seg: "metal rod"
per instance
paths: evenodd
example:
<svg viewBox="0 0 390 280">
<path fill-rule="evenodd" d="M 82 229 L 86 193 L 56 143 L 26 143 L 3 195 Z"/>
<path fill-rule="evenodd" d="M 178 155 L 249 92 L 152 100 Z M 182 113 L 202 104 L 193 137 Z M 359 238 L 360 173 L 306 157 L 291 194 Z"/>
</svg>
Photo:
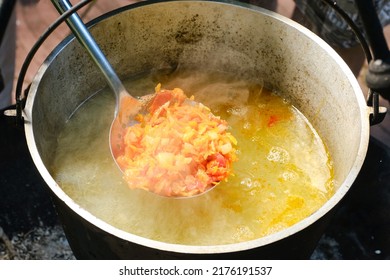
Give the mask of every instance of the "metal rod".
<svg viewBox="0 0 390 280">
<path fill-rule="evenodd" d="M 372 55 L 370 49 L 370 47 L 359 28 L 348 14 L 338 5 L 336 1 L 332 0 L 322 0 L 322 1 L 336 12 L 348 25 L 352 30 L 359 41 L 366 57 L 366 58 L 369 63 L 372 59 Z"/>
<path fill-rule="evenodd" d="M 368 67 L 368 71 L 366 75 L 366 83 L 369 88 L 375 92 L 377 92 L 384 98 L 390 101 L 390 52 L 383 32 L 383 28 L 380 22 L 373 0 L 355 0 L 356 6 L 363 24 L 368 41 L 369 41 L 373 57 L 373 61 L 369 61 Z M 380 106 L 374 102 L 373 106 Z"/>
<path fill-rule="evenodd" d="M 53 22 L 47 29 L 38 39 L 33 46 L 27 55 L 22 65 L 20 72 L 18 76 L 16 87 L 16 93 L 15 91 L 16 99 L 17 125 L 22 125 L 23 121 L 22 110 L 24 105 L 23 102 L 22 89 L 23 91 L 23 83 L 29 66 L 39 48 L 52 33 L 69 15 L 88 4 L 91 0 L 83 0 L 77 4 L 70 10 L 61 15 L 58 19 Z"/>
</svg>

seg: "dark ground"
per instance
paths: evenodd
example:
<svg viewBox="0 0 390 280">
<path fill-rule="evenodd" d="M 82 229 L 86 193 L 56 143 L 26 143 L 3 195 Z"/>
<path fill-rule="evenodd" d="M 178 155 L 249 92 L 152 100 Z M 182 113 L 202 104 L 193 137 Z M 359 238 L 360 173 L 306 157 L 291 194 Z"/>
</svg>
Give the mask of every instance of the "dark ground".
<svg viewBox="0 0 390 280">
<path fill-rule="evenodd" d="M 29 154 L 23 128 L 15 126 L 15 118 L 5 117 L 1 111 L 0 119 L 0 259 L 70 259 L 74 258 L 57 218 L 56 213 L 43 180 L 36 169 Z M 390 259 L 390 151 L 387 146 L 371 137 L 370 144 L 365 163 L 356 181 L 351 190 L 340 205 L 331 223 L 322 237 L 311 259 L 361 259 L 365 260 Z"/>
</svg>

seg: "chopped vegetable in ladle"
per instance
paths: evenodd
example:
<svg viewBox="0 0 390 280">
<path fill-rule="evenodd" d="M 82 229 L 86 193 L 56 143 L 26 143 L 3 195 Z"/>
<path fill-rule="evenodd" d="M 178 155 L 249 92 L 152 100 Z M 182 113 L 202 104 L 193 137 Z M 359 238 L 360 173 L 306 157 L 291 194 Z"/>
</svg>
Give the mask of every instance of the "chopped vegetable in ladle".
<svg viewBox="0 0 390 280">
<path fill-rule="evenodd" d="M 159 85 L 156 89 L 156 94 L 151 103 L 147 114 L 139 114 L 135 117 L 138 123 L 124 129 L 123 143 L 117 143 L 123 147 L 116 159 L 119 166 L 124 173 L 124 177 L 131 189 L 139 188 L 150 191 L 163 196 L 174 197 L 187 197 L 201 194 L 209 190 L 221 181 L 226 179 L 232 171 L 232 164 L 236 159 L 235 147 L 236 140 L 228 131 L 227 122 L 212 114 L 209 108 L 188 98 L 181 89 L 162 90 Z"/>
</svg>

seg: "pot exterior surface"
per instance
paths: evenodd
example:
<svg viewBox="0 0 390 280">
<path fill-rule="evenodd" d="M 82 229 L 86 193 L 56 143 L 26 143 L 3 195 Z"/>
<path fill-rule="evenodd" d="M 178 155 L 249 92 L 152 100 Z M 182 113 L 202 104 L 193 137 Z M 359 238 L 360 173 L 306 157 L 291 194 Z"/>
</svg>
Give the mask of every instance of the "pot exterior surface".
<svg viewBox="0 0 390 280">
<path fill-rule="evenodd" d="M 363 164 L 368 144 L 369 133 L 368 114 L 363 95 L 355 78 L 345 63 L 328 45 L 315 35 L 295 22 L 263 9 L 251 6 L 234 3 L 203 1 L 181 1 L 149 2 L 132 5 L 107 14 L 91 24 L 91 32 L 121 78 L 165 67 L 202 68 L 221 71 L 235 72 L 243 77 L 261 77 L 266 87 L 284 93 L 286 98 L 308 118 L 325 142 L 334 162 L 336 193 L 324 206 L 311 216 L 284 231 L 259 239 L 238 244 L 215 246 L 186 246 L 162 243 L 138 237 L 121 231 L 96 218 L 78 205 L 62 191 L 50 174 L 52 155 L 56 148 L 56 137 L 74 111 L 94 93 L 106 86 L 105 79 L 76 40 L 68 38 L 56 48 L 39 70 L 31 86 L 25 109 L 26 137 L 33 160 L 55 198 L 72 248 L 76 251 L 80 240 L 72 229 L 72 219 L 81 228 L 85 226 L 91 236 L 85 240 L 99 240 L 108 248 L 113 244 L 117 244 L 111 253 L 98 251 L 93 253 L 94 243 L 88 245 L 88 254 L 79 253 L 80 258 L 159 258 L 185 254 L 195 258 L 201 254 L 210 255 L 236 256 L 239 252 L 264 251 L 257 254 L 242 254 L 246 258 L 277 258 L 268 247 L 281 245 L 288 250 L 288 246 L 297 242 L 294 236 L 302 237 L 300 246 L 305 246 L 305 242 L 313 247 L 320 236 L 319 230 L 312 230 L 339 202 L 351 186 Z"/>
</svg>

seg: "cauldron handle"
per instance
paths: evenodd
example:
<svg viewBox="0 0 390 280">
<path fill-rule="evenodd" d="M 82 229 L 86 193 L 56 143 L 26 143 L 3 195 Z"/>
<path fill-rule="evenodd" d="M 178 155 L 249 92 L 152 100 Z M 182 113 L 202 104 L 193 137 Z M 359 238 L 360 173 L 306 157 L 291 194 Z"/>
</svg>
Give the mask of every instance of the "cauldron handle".
<svg viewBox="0 0 390 280">
<path fill-rule="evenodd" d="M 373 58 L 369 63 L 368 71 L 366 79 L 368 87 L 380 93 L 380 95 L 389 101 L 390 99 L 390 54 L 384 34 L 383 29 L 378 17 L 373 1 L 361 0 L 355 0 L 358 11 L 368 40 L 371 47 Z"/>
<path fill-rule="evenodd" d="M 72 8 L 65 12 L 51 24 L 39 38 L 35 43 L 27 55 L 23 63 L 17 80 L 15 93 L 16 105 L 16 120 L 18 125 L 23 125 L 24 121 L 22 112 L 24 108 L 26 98 L 28 90 L 27 88 L 24 95 L 22 94 L 23 88 L 23 84 L 29 66 L 39 48 L 58 26 L 66 20 L 69 16 L 94 0 L 83 0 L 76 4 Z"/>
<path fill-rule="evenodd" d="M 383 29 L 378 17 L 373 1 L 361 0 L 355 0 L 356 5 L 368 40 L 370 44 L 373 58 L 371 61 L 368 61 L 368 70 L 366 76 L 366 83 L 372 92 L 369 97 L 368 102 L 372 104 L 374 110 L 379 107 L 379 95 L 388 101 L 390 101 L 390 54 L 384 34 Z"/>
<path fill-rule="evenodd" d="M 361 0 L 354 0 L 360 17 L 363 23 L 365 33 L 370 44 L 369 45 L 361 31 L 347 13 L 345 12 L 338 6 L 336 1 L 330 0 L 321 0 L 326 4 L 336 11 L 335 12 L 345 20 L 358 39 L 364 52 L 369 65 L 366 77 L 366 83 L 369 89 L 367 103 L 368 106 L 372 107 L 372 111 L 370 114 L 370 125 L 374 125 L 382 122 L 387 112 L 387 108 L 379 105 L 379 95 L 380 95 L 387 100 L 390 101 L 390 55 L 379 19 L 374 6 L 373 1 Z"/>
</svg>

